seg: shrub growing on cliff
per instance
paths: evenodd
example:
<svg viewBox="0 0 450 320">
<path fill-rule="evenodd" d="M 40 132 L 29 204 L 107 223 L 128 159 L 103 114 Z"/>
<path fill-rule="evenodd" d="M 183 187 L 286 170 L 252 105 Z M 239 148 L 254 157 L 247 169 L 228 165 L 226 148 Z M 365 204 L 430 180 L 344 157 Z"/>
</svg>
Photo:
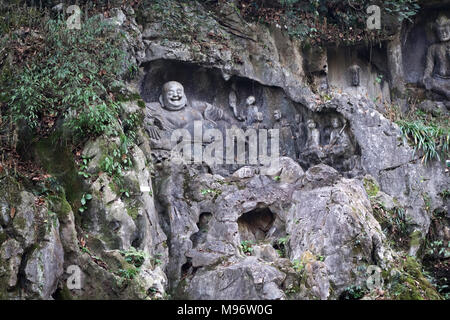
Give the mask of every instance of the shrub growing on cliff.
<svg viewBox="0 0 450 320">
<path fill-rule="evenodd" d="M 410 142 L 414 145 L 416 151 L 420 149 L 423 151 L 422 161 L 425 163 L 433 159 L 437 159 L 439 160 L 448 156 L 449 152 L 450 138 L 450 129 L 447 127 L 439 126 L 432 123 L 426 123 L 421 120 L 410 121 L 400 120 L 396 122 L 399 125 L 404 136 L 408 138 Z"/>
<path fill-rule="evenodd" d="M 146 253 L 135 248 L 131 246 L 129 250 L 123 250 L 119 252 L 124 256 L 126 262 L 127 262 L 134 265 L 134 266 L 138 268 L 141 267 L 147 257 Z"/>
<path fill-rule="evenodd" d="M 126 55 L 122 48 L 123 36 L 119 31 L 98 16 L 87 19 L 83 26 L 82 30 L 69 30 L 62 19 L 48 20 L 42 32 L 44 47 L 31 60 L 26 62 L 22 72 L 18 72 L 11 83 L 9 90 L 8 106 L 15 122 L 27 125 L 36 133 L 44 133 L 50 130 L 55 125 L 57 120 L 62 119 L 67 127 L 71 128 L 77 137 L 95 136 L 104 133 L 114 133 L 114 127 L 118 125 L 118 118 L 121 106 L 115 102 L 115 94 L 122 85 L 119 79 L 123 73 L 128 67 L 125 61 Z"/>
<path fill-rule="evenodd" d="M 271 1 L 261 0 L 257 1 L 245 0 L 239 0 L 242 15 L 248 20 L 263 22 L 276 25 L 287 30 L 290 35 L 297 38 L 308 40 L 312 43 L 341 42 L 352 42 L 366 40 L 375 40 L 385 38 L 391 31 L 389 25 L 383 22 L 391 20 L 386 17 L 391 17 L 400 22 L 406 19 L 410 21 L 420 8 L 416 0 L 389 0 L 385 1 L 369 0 L 351 0 L 347 1 L 337 0 L 275 0 Z M 367 30 L 366 21 L 369 16 L 365 10 L 372 5 L 376 5 L 380 7 L 383 18 L 381 30 Z"/>
</svg>

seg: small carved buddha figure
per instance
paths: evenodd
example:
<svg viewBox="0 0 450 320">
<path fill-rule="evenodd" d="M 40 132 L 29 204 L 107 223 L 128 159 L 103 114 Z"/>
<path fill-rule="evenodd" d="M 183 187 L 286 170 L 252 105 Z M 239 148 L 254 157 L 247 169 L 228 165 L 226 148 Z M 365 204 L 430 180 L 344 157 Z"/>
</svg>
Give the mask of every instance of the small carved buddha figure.
<svg viewBox="0 0 450 320">
<path fill-rule="evenodd" d="M 273 114 L 273 115 L 275 122 L 280 122 L 282 118 L 280 110 L 275 110 Z"/>
<path fill-rule="evenodd" d="M 280 110 L 274 110 L 273 116 L 275 121 L 273 128 L 279 130 L 280 146 L 280 154 L 284 156 L 288 155 L 295 156 L 295 142 L 293 133 L 289 124 L 282 116 Z"/>
<path fill-rule="evenodd" d="M 348 84 L 344 90 L 345 91 L 349 93 L 358 97 L 365 96 L 367 96 L 367 88 L 363 85 L 362 84 L 362 72 L 361 67 L 357 64 L 355 63 L 350 66 L 347 70 L 347 76 L 346 76 Z"/>
<path fill-rule="evenodd" d="M 350 76 L 351 84 L 352 86 L 357 87 L 360 85 L 360 70 L 361 68 L 356 64 L 353 65 L 348 68 Z"/>
<path fill-rule="evenodd" d="M 306 143 L 306 147 L 309 149 L 314 148 L 320 148 L 320 133 L 319 129 L 317 129 L 315 121 L 311 119 L 307 121 L 308 134 L 308 138 Z"/>
<path fill-rule="evenodd" d="M 251 127 L 254 123 L 259 122 L 259 120 L 258 116 L 260 112 L 258 106 L 254 105 L 256 100 L 254 96 L 249 96 L 246 100 L 247 112 L 246 121 L 246 125 Z"/>
<path fill-rule="evenodd" d="M 296 148 L 296 153 L 297 157 L 299 157 L 303 146 L 306 141 L 306 128 L 304 123 L 303 122 L 303 118 L 302 114 L 296 114 L 295 117 L 295 121 L 294 136 Z"/>
<path fill-rule="evenodd" d="M 332 128 L 333 128 L 330 134 L 330 141 L 326 148 L 329 152 L 333 154 L 338 156 L 343 155 L 348 152 L 350 157 L 352 150 L 352 145 L 349 137 L 345 130 L 346 124 L 341 128 L 339 119 L 336 117 L 331 120 Z"/>
<path fill-rule="evenodd" d="M 260 123 L 263 122 L 264 119 L 263 114 L 262 112 L 257 112 L 256 117 L 256 121 Z"/>
<path fill-rule="evenodd" d="M 436 34 L 440 42 L 432 45 L 428 48 L 426 59 L 426 67 L 424 72 L 423 83 L 426 89 L 444 96 L 448 100 L 450 100 L 450 20 L 444 16 L 440 16 L 435 23 Z"/>
<path fill-rule="evenodd" d="M 233 112 L 233 114 L 236 120 L 241 121 L 241 122 L 245 120 L 244 116 L 240 113 L 239 112 L 237 106 L 237 96 L 235 90 L 231 90 L 229 94 L 229 105 Z"/>
</svg>

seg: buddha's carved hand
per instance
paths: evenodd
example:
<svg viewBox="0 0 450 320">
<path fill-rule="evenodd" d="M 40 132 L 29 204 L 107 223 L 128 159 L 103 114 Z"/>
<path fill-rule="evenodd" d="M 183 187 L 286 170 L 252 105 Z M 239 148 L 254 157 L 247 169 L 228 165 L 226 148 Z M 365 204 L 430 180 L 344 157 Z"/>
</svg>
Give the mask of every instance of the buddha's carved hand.
<svg viewBox="0 0 450 320">
<path fill-rule="evenodd" d="M 429 90 L 432 88 L 433 84 L 433 80 L 431 76 L 425 76 L 423 79 L 423 83 L 426 89 Z"/>
<path fill-rule="evenodd" d="M 149 120 L 147 124 L 147 130 L 150 138 L 154 140 L 160 140 L 161 138 L 161 136 L 160 129 L 158 128 L 153 120 Z"/>
</svg>

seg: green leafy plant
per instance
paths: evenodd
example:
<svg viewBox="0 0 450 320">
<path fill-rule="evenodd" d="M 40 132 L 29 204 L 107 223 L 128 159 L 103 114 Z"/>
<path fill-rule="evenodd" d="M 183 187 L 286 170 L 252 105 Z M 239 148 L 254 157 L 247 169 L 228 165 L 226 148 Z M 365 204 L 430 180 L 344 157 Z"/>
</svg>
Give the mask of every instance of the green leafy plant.
<svg viewBox="0 0 450 320">
<path fill-rule="evenodd" d="M 375 79 L 375 83 L 381 84 L 380 83 L 382 82 L 383 76 L 384 75 L 377 75 L 377 77 Z"/>
<path fill-rule="evenodd" d="M 37 195 L 45 197 L 49 200 L 48 196 L 58 194 L 64 191 L 60 183 L 55 177 L 49 176 L 43 181 L 38 183 L 37 185 L 37 189 L 35 193 Z"/>
<path fill-rule="evenodd" d="M 374 4 L 379 6 L 383 15 L 402 21 L 406 19 L 410 20 L 416 14 L 420 8 L 416 0 L 389 0 L 385 1 L 355 0 L 344 1 L 340 0 L 287 0 L 271 1 L 259 0 L 255 1 L 249 0 L 239 0 L 240 11 L 246 20 L 269 24 L 285 30 L 293 37 L 302 39 L 304 43 L 318 44 L 316 43 L 342 42 L 347 43 L 351 42 L 380 40 L 389 37 L 389 27 L 382 24 L 380 30 L 367 30 L 366 23 L 368 16 L 366 11 L 367 7 Z"/>
<path fill-rule="evenodd" d="M 89 249 L 88 247 L 81 247 L 81 251 L 84 253 L 86 253 L 92 256 L 92 254 Z"/>
<path fill-rule="evenodd" d="M 445 259 L 449 258 L 450 256 L 450 243 L 449 241 L 446 247 L 442 238 L 441 240 L 437 240 L 432 242 L 428 244 L 427 254 L 431 256 L 441 256 Z"/>
<path fill-rule="evenodd" d="M 211 194 L 219 194 L 221 193 L 220 190 L 214 189 L 202 189 L 201 192 L 202 195 Z"/>
<path fill-rule="evenodd" d="M 84 178 L 88 178 L 91 177 L 91 174 L 87 172 L 89 161 L 90 159 L 84 156 L 82 156 L 80 167 L 78 173 L 80 175 L 84 177 Z"/>
<path fill-rule="evenodd" d="M 87 209 L 87 202 L 91 200 L 92 200 L 92 195 L 88 193 L 84 193 L 80 201 L 81 203 L 81 207 L 80 205 L 79 212 L 81 213 L 85 212 Z"/>
<path fill-rule="evenodd" d="M 134 266 L 138 268 L 141 267 L 147 257 L 147 254 L 143 251 L 138 250 L 131 246 L 129 250 L 121 250 L 120 252 L 124 257 L 127 262 L 134 265 Z"/>
<path fill-rule="evenodd" d="M 450 189 L 445 189 L 443 190 L 438 194 L 445 200 L 448 199 L 450 196 Z"/>
<path fill-rule="evenodd" d="M 386 0 L 388 1 L 383 1 L 384 5 L 383 10 L 389 14 L 396 16 L 398 21 L 401 22 L 406 19 L 411 22 L 413 22 L 411 18 L 416 15 L 420 8 L 420 5 L 414 0 Z"/>
<path fill-rule="evenodd" d="M 126 188 L 121 188 L 120 191 L 121 195 L 122 195 L 128 198 L 130 197 L 130 193 L 128 189 Z"/>
<path fill-rule="evenodd" d="M 409 229 L 408 227 L 409 219 L 406 215 L 406 212 L 404 208 L 395 207 L 391 212 L 391 216 L 393 223 L 394 227 L 392 231 L 397 232 L 404 236 L 405 238 L 409 233 Z"/>
<path fill-rule="evenodd" d="M 381 203 L 372 203 L 373 212 L 375 217 L 380 224 L 384 233 L 391 239 L 394 246 L 398 248 L 404 248 L 408 245 L 410 236 L 410 221 L 409 217 L 407 217 L 405 209 L 402 207 L 395 207 L 390 210 L 386 210 Z"/>
<path fill-rule="evenodd" d="M 241 248 L 244 253 L 245 254 L 250 256 L 254 249 L 252 247 L 253 244 L 252 241 L 247 240 L 243 240 L 242 242 L 241 240 Z"/>
<path fill-rule="evenodd" d="M 279 257 L 285 257 L 286 255 L 286 247 L 287 243 L 289 240 L 289 235 L 286 236 L 278 239 L 277 239 L 274 244 L 274 247 L 279 255 L 281 256 Z"/>
<path fill-rule="evenodd" d="M 292 266 L 296 272 L 302 272 L 304 268 L 304 264 L 297 259 L 294 259 L 292 262 Z"/>
<path fill-rule="evenodd" d="M 367 289 L 357 285 L 353 285 L 351 286 L 346 288 L 340 296 L 340 299 L 343 300 L 358 300 L 362 298 L 368 291 Z"/>
<path fill-rule="evenodd" d="M 116 182 L 121 186 L 122 186 L 121 180 L 124 171 L 129 170 L 132 166 L 132 162 L 129 156 L 129 139 L 124 135 L 120 135 L 120 146 L 113 148 L 107 156 L 102 160 L 99 167 L 111 177 L 116 178 Z M 121 193 L 127 192 L 129 197 L 129 193 L 122 187 L 121 189 Z"/>
<path fill-rule="evenodd" d="M 65 19 L 48 19 L 40 31 L 43 42 L 43 48 L 26 63 L 20 72 L 14 73 L 8 87 L 4 88 L 2 95 L 5 100 L 9 112 L 17 124 L 29 127 L 36 133 L 44 133 L 51 129 L 56 123 L 56 119 L 63 119 L 63 125 L 69 128 L 75 139 L 86 139 L 91 136 L 97 136 L 104 133 L 114 135 L 120 131 L 121 126 L 118 120 L 122 105 L 114 101 L 114 94 L 125 85 L 120 80 L 126 71 L 128 63 L 123 48 L 124 35 L 113 26 L 95 15 L 83 22 L 83 32 L 66 28 Z"/>
<path fill-rule="evenodd" d="M 202 196 L 208 195 L 212 195 L 212 200 L 215 201 L 220 194 L 221 196 L 222 191 L 219 189 L 202 189 L 200 192 Z"/>
<path fill-rule="evenodd" d="M 428 161 L 435 159 L 439 160 L 448 157 L 450 141 L 450 128 L 441 126 L 431 123 L 425 123 L 421 120 L 408 121 L 404 120 L 400 120 L 396 122 L 399 125 L 403 135 L 414 145 L 415 152 L 420 149 L 423 153 L 422 160 L 425 164 Z"/>
<path fill-rule="evenodd" d="M 137 128 L 139 128 L 143 121 L 143 114 L 140 112 L 136 112 L 126 115 L 126 116 L 122 121 L 124 132 L 128 139 L 136 143 L 137 141 Z M 139 100 L 140 103 L 143 100 Z M 145 108 L 145 104 L 144 102 L 144 106 Z"/>
<path fill-rule="evenodd" d="M 161 260 L 162 254 L 158 253 L 153 257 L 153 262 L 155 266 L 161 265 L 162 261 Z"/>
<path fill-rule="evenodd" d="M 137 268 L 132 267 L 132 268 L 123 269 L 119 269 L 116 274 L 125 279 L 130 280 L 134 279 L 139 273 L 140 270 Z"/>
</svg>

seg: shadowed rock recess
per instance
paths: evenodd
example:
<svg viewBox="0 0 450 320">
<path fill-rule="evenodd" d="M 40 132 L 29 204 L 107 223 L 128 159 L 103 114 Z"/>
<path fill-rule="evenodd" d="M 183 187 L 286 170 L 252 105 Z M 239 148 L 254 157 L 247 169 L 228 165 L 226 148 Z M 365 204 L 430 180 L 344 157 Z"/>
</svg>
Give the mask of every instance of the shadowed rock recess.
<svg viewBox="0 0 450 320">
<path fill-rule="evenodd" d="M 201 1 L 167 1 L 167 10 L 145 1 L 142 6 L 111 9 L 105 19 L 124 32 L 126 57 L 137 65 L 131 76 L 124 77 L 122 122 L 134 115 L 141 120 L 125 126 L 135 134 L 126 144 L 122 134 L 88 136 L 74 148 L 60 142 L 54 144 L 52 137 L 66 131 L 62 125 L 22 153 L 60 183 L 58 193 L 34 193 L 33 184 L 0 169 L 0 299 L 282 299 L 447 299 L 450 291 L 443 285 L 449 278 L 450 237 L 449 216 L 450 182 L 448 164 L 450 89 L 450 8 L 448 3 L 423 5 L 415 16 L 398 24 L 389 39 L 376 44 L 309 44 L 289 35 L 285 29 L 245 20 L 234 7 L 242 1 L 220 1 L 211 5 Z M 395 117 L 416 112 L 444 120 L 442 145 L 447 144 L 438 158 L 424 160 L 424 152 Z M 168 25 L 173 16 L 183 17 L 177 25 Z M 177 147 L 184 157 L 180 162 L 173 152 Z M 239 137 L 228 138 L 233 127 Z M 263 163 L 265 153 L 273 163 Z M 204 160 L 208 154 L 217 162 Z M 121 162 L 119 170 L 111 161 Z M 252 149 L 258 156 L 254 162 Z"/>
</svg>

